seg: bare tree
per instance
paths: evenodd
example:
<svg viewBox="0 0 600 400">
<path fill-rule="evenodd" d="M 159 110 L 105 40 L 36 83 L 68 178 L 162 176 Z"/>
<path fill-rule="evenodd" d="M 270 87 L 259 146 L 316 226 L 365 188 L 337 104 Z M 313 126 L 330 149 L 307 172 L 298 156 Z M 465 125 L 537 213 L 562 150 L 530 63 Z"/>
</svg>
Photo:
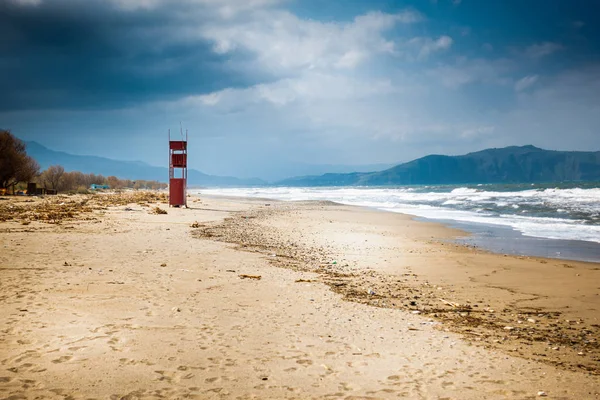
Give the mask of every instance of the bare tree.
<svg viewBox="0 0 600 400">
<path fill-rule="evenodd" d="M 40 180 L 46 188 L 50 187 L 52 189 L 58 189 L 62 178 L 65 172 L 64 168 L 58 164 L 51 166 L 40 175 Z"/>
<path fill-rule="evenodd" d="M 8 188 L 12 187 L 14 193 L 14 186 L 20 182 L 27 182 L 33 179 L 39 173 L 39 164 L 32 158 L 26 154 L 26 147 L 24 143 L 13 135 L 7 130 L 0 130 L 0 188 Z"/>
<path fill-rule="evenodd" d="M 123 186 L 123 181 L 119 180 L 116 176 L 108 176 L 106 179 L 107 183 L 111 189 L 122 189 L 124 185 Z"/>
</svg>

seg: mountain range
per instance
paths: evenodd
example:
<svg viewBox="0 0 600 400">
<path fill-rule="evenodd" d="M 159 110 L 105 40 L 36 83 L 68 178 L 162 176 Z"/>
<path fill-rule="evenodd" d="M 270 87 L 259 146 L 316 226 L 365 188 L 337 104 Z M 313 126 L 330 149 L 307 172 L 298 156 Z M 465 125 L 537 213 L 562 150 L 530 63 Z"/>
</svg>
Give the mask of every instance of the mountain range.
<svg viewBox="0 0 600 400">
<path fill-rule="evenodd" d="M 168 168 L 150 165 L 139 161 L 121 161 L 102 157 L 83 155 L 75 155 L 64 152 L 51 150 L 36 142 L 31 141 L 26 143 L 27 154 L 34 158 L 40 165 L 42 170 L 51 165 L 61 165 L 68 171 L 80 171 L 84 173 L 92 173 L 107 176 L 115 176 L 122 179 L 141 180 L 155 180 L 163 182 L 168 181 Z M 188 185 L 193 186 L 259 186 L 267 184 L 262 179 L 241 179 L 233 177 L 209 175 L 194 169 L 188 169 Z"/>
<path fill-rule="evenodd" d="M 392 185 L 431 184 L 516 183 L 572 181 L 600 181 L 600 151 L 593 152 L 544 150 L 531 145 L 488 149 L 459 156 L 429 155 L 379 172 L 363 173 L 333 174 L 299 177 L 283 180 L 276 184 L 283 186 L 369 186 Z"/>
<path fill-rule="evenodd" d="M 289 178 L 272 183 L 256 178 L 250 179 L 242 179 L 234 177 L 209 175 L 194 169 L 188 170 L 188 186 L 263 186 L 267 185 L 284 186 L 368 186 L 430 184 L 516 183 L 571 181 L 600 181 L 600 151 L 593 152 L 544 150 L 531 145 L 488 149 L 459 156 L 431 155 L 376 172 L 330 173 Z M 166 181 L 168 176 L 168 169 L 140 162 L 115 160 L 102 157 L 77 155 L 49 149 L 35 142 L 26 142 L 28 154 L 38 161 L 43 170 L 51 165 L 61 165 L 68 171 L 78 171 L 108 176 L 113 175 L 123 179 L 135 179 Z"/>
</svg>

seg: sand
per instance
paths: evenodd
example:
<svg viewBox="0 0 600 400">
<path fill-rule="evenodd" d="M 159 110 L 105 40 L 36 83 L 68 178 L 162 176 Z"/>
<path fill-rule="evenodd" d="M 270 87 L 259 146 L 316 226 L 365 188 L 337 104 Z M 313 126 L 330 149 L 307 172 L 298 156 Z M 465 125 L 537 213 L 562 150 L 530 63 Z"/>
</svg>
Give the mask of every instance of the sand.
<svg viewBox="0 0 600 400">
<path fill-rule="evenodd" d="M 81 198 L 59 198 L 45 208 L 71 207 L 71 211 L 52 218 L 34 217 L 40 202 L 24 203 L 19 199 L 2 200 L 0 215 L 12 214 L 0 223 L 0 398 L 299 398 L 402 398 L 427 399 L 536 398 L 541 390 L 550 398 L 579 399 L 600 397 L 598 345 L 599 265 L 492 254 L 450 243 L 456 231 L 434 224 L 413 221 L 410 217 L 327 203 L 282 203 L 270 201 L 203 197 L 188 209 L 170 209 L 157 198 L 110 201 Z M 157 215 L 154 206 L 168 211 Z"/>
</svg>

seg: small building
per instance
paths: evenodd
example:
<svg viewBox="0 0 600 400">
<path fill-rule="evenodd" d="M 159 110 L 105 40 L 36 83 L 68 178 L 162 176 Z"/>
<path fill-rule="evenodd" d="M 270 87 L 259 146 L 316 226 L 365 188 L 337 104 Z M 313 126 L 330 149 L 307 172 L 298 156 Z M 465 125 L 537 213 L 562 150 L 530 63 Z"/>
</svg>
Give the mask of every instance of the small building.
<svg viewBox="0 0 600 400">
<path fill-rule="evenodd" d="M 91 184 L 90 187 L 91 190 L 105 189 L 109 189 L 109 185 Z"/>
</svg>

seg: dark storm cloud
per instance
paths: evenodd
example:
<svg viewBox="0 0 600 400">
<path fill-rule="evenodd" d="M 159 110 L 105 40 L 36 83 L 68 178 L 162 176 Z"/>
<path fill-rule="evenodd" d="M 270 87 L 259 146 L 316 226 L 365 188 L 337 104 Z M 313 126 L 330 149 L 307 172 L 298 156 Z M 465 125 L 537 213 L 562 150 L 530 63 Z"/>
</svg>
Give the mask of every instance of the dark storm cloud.
<svg viewBox="0 0 600 400">
<path fill-rule="evenodd" d="M 232 59 L 210 51 L 212 44 L 195 36 L 185 36 L 185 29 L 192 30 L 201 24 L 203 15 L 196 12 L 192 17 L 182 6 L 128 11 L 122 10 L 104 1 L 69 1 L 56 0 L 43 2 L 36 6 L 27 6 L 5 1 L 0 2 L 0 59 L 0 86 L 4 89 L 0 100 L 0 111 L 51 108 L 103 108 L 120 107 L 156 99 L 167 100 L 189 94 L 205 93 L 228 87 L 241 86 L 256 83 L 256 79 L 233 67 Z"/>
</svg>

